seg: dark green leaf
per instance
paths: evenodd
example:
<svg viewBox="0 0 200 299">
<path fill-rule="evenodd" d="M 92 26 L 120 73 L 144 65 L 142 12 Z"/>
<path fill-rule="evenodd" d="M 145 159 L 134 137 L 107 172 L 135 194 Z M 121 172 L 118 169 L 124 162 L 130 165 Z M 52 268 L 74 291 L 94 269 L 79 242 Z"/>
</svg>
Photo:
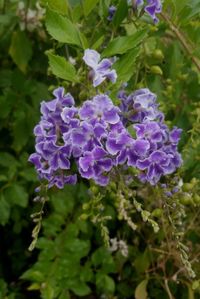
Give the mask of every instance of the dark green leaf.
<svg viewBox="0 0 200 299">
<path fill-rule="evenodd" d="M 0 195 L 0 223 L 1 225 L 5 225 L 8 221 L 10 214 L 10 206 L 6 199 L 5 198 L 2 192 Z"/>
<path fill-rule="evenodd" d="M 28 194 L 24 188 L 24 187 L 21 186 L 17 184 L 13 184 L 7 188 L 4 193 L 6 200 L 12 204 L 15 204 L 22 207 L 26 207 L 28 202 Z"/>
<path fill-rule="evenodd" d="M 32 48 L 31 43 L 27 36 L 26 36 L 25 32 L 19 31 L 17 31 L 13 33 L 10 47 L 9 52 L 13 60 L 22 72 L 26 73 L 26 69 L 29 61 L 32 55 Z"/>
</svg>

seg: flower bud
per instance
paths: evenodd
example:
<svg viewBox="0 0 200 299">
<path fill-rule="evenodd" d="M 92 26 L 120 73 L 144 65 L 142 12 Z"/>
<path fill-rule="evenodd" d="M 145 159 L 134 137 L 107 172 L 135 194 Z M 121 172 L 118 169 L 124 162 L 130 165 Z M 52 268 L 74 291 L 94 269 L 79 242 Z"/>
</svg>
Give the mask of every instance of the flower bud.
<svg viewBox="0 0 200 299">
<path fill-rule="evenodd" d="M 157 207 L 154 211 L 153 209 L 152 216 L 159 218 L 163 215 L 163 210 L 158 208 Z"/>
<path fill-rule="evenodd" d="M 87 220 L 88 219 L 88 215 L 86 214 L 82 214 L 80 217 L 81 220 Z"/>
<path fill-rule="evenodd" d="M 150 71 L 152 74 L 159 75 L 163 75 L 163 71 L 162 70 L 159 66 L 155 65 L 153 65 L 152 67 L 151 65 Z"/>
<path fill-rule="evenodd" d="M 153 56 L 156 60 L 157 59 L 161 61 L 164 59 L 164 55 L 162 51 L 160 49 L 156 49 L 153 53 Z"/>
</svg>

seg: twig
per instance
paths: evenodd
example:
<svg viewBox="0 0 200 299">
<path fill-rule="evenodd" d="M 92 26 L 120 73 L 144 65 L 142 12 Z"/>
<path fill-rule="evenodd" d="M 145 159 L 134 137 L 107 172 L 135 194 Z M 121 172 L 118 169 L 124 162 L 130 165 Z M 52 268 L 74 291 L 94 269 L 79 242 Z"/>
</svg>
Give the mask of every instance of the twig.
<svg viewBox="0 0 200 299">
<path fill-rule="evenodd" d="M 193 62 L 196 66 L 199 71 L 200 71 L 200 61 L 197 57 L 193 55 L 193 48 L 189 45 L 189 41 L 187 40 L 186 39 L 182 33 L 176 26 L 169 18 L 167 15 L 162 12 L 161 14 L 160 14 L 162 18 L 166 21 L 172 31 L 176 36 L 184 48 L 191 58 Z"/>
<path fill-rule="evenodd" d="M 164 281 L 165 287 L 165 288 L 169 297 L 169 299 L 174 299 L 174 298 L 170 290 L 168 283 L 168 279 L 166 277 Z"/>
</svg>

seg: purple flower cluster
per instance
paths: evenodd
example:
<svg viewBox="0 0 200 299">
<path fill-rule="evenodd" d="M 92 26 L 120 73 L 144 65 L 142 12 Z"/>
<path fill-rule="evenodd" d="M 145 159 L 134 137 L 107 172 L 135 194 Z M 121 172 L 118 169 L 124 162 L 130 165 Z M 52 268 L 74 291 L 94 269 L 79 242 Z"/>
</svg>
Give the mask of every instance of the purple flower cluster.
<svg viewBox="0 0 200 299">
<path fill-rule="evenodd" d="M 75 184 L 77 179 L 76 174 L 70 173 L 70 169 L 71 165 L 70 161 L 71 155 L 71 147 L 63 142 L 62 135 L 67 132 L 73 127 L 77 125 L 77 120 L 70 117 L 69 123 L 68 124 L 63 121 L 61 114 L 64 108 L 71 112 L 71 117 L 73 114 L 74 106 L 74 101 L 73 97 L 69 93 L 64 96 L 64 88 L 58 88 L 53 92 L 55 99 L 49 102 L 41 102 L 41 112 L 42 116 L 40 121 L 38 125 L 34 128 L 34 133 L 36 137 L 36 143 L 35 148 L 36 152 L 29 157 L 29 161 L 33 163 L 37 170 L 40 179 L 46 179 L 49 183 L 49 187 L 55 185 L 59 188 L 63 188 L 66 183 Z"/>
<path fill-rule="evenodd" d="M 150 184 L 155 185 L 160 180 L 161 176 L 173 173 L 177 168 L 181 166 L 182 161 L 181 156 L 178 152 L 177 146 L 179 141 L 182 130 L 175 127 L 170 131 L 168 127 L 164 123 L 164 115 L 159 110 L 156 101 L 156 96 L 147 89 L 141 89 L 127 96 L 125 92 L 121 91 L 119 95 L 121 102 L 122 119 L 124 124 L 128 126 L 132 124 L 136 134 L 136 142 L 139 144 L 137 154 L 134 163 L 128 165 L 134 166 L 140 170 L 139 179 L 144 182 L 148 181 Z M 131 152 L 133 154 L 132 149 Z"/>
<path fill-rule="evenodd" d="M 154 23 L 157 23 L 158 22 L 158 18 L 157 18 L 156 14 L 161 13 L 162 9 L 162 7 L 161 0 L 147 0 L 147 3 L 144 8 L 145 12 L 147 12 L 152 19 L 153 19 Z M 136 0 L 136 5 L 139 6 L 144 5 L 144 1 L 142 0 Z"/>
<path fill-rule="evenodd" d="M 35 152 L 29 157 L 29 161 L 35 165 L 40 179 L 47 180 L 49 188 L 55 185 L 59 188 L 63 188 L 65 184 L 76 184 L 78 174 L 81 178 L 92 179 L 99 185 L 104 186 L 108 184 L 111 176 L 116 175 L 116 168 L 121 166 L 121 170 L 128 167 L 133 167 L 138 169 L 140 180 L 154 185 L 160 180 L 161 176 L 170 174 L 180 167 L 182 161 L 177 149 L 177 145 L 180 138 L 181 130 L 175 127 L 171 132 L 165 124 L 163 114 L 159 111 L 156 96 L 147 89 L 140 89 L 128 95 L 123 90 L 119 92 L 118 96 L 121 101 L 120 108 L 114 105 L 108 95 L 102 94 L 98 94 L 91 99 L 86 101 L 79 107 L 75 107 L 75 102 L 70 93 L 64 94 L 64 90 L 61 86 L 53 92 L 55 98 L 48 102 L 41 102 L 41 120 L 34 130 L 36 139 Z M 95 63 L 99 66 L 95 69 L 96 74 L 94 78 L 98 78 L 98 82 L 103 81 L 109 72 L 116 72 L 113 70 L 105 70 L 102 66 L 107 64 L 107 58 L 99 62 L 100 56 L 96 51 L 90 50 L 85 51 L 84 60 L 92 67 Z M 127 128 L 131 126 L 135 131 L 135 139 L 130 135 Z M 102 65 L 101 73 L 99 69 Z"/>
</svg>

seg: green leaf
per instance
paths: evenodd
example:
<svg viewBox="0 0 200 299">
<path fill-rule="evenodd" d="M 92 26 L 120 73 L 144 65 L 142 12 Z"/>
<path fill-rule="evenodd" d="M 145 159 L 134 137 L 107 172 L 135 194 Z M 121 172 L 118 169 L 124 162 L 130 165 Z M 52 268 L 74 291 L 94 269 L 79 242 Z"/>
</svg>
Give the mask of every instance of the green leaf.
<svg viewBox="0 0 200 299">
<path fill-rule="evenodd" d="M 10 206 L 8 202 L 6 200 L 2 192 L 0 195 L 0 224 L 4 226 L 8 221 L 10 214 Z"/>
<path fill-rule="evenodd" d="M 0 152 L 0 165 L 6 167 L 10 167 L 17 166 L 19 164 L 15 158 L 10 154 L 6 152 Z"/>
<path fill-rule="evenodd" d="M 131 78 L 134 73 L 134 69 L 135 61 L 140 52 L 140 47 L 136 47 L 125 54 L 113 65 L 113 69 L 115 69 L 117 73 L 118 77 L 117 81 L 118 80 L 120 82 L 127 82 Z"/>
<path fill-rule="evenodd" d="M 147 299 L 148 294 L 147 293 L 146 289 L 148 282 L 148 280 L 144 280 L 136 287 L 135 294 L 135 299 Z"/>
<path fill-rule="evenodd" d="M 22 207 L 26 207 L 28 202 L 28 194 L 22 186 L 16 184 L 12 184 L 11 186 L 6 189 L 5 189 L 4 193 L 6 200 L 12 204 L 15 204 Z"/>
<path fill-rule="evenodd" d="M 26 36 L 25 32 L 19 31 L 13 33 L 11 43 L 9 50 L 9 53 L 13 60 L 22 72 L 26 73 L 26 70 L 28 63 L 32 56 L 32 48 L 31 43 L 27 36 Z"/>
<path fill-rule="evenodd" d="M 115 284 L 113 279 L 107 275 L 101 273 L 97 273 L 96 278 L 96 284 L 98 289 L 105 292 L 105 293 L 109 293 L 110 294 L 114 293 L 115 289 Z"/>
<path fill-rule="evenodd" d="M 84 0 L 83 3 L 83 7 L 84 15 L 87 17 L 95 7 L 99 1 L 100 0 Z"/>
<path fill-rule="evenodd" d="M 55 294 L 53 287 L 49 284 L 45 283 L 45 287 L 43 288 L 42 289 L 42 298 L 45 299 L 53 299 L 55 298 L 54 294 Z"/>
<path fill-rule="evenodd" d="M 29 140 L 32 129 L 31 124 L 31 116 L 33 115 L 28 114 L 28 112 L 27 110 L 24 111 L 22 110 L 27 108 L 21 104 L 21 106 L 15 113 L 15 119 L 13 129 L 13 133 L 12 131 L 13 137 L 13 142 L 12 146 L 15 151 L 20 151 L 25 145 L 28 141 Z"/>
<path fill-rule="evenodd" d="M 127 52 L 129 50 L 134 48 L 143 41 L 147 34 L 146 30 L 140 30 L 142 31 L 138 31 L 132 35 L 128 36 L 117 37 L 109 43 L 106 49 L 104 50 L 102 55 L 105 57 L 106 56 L 112 56 L 118 54 L 123 54 Z"/>
<path fill-rule="evenodd" d="M 81 42 L 79 36 L 79 32 L 75 25 L 66 17 L 61 16 L 61 15 L 54 11 L 50 9 L 47 9 L 46 20 L 46 26 L 47 30 L 52 37 L 58 41 L 64 43 L 72 44 L 74 45 L 81 46 Z"/>
<path fill-rule="evenodd" d="M 113 19 L 113 23 L 115 26 L 119 26 L 126 16 L 127 16 L 128 12 L 128 5 L 127 0 L 121 0 L 118 5 L 117 8 L 117 10 L 115 14 Z"/>
<path fill-rule="evenodd" d="M 89 287 L 88 287 L 86 283 L 76 280 L 74 282 L 74 286 L 70 286 L 70 289 L 78 296 L 85 296 L 91 293 L 91 291 Z"/>
<path fill-rule="evenodd" d="M 66 15 L 68 14 L 68 1 L 66 0 L 48 0 L 48 4 L 51 9 L 61 14 Z"/>
<path fill-rule="evenodd" d="M 77 81 L 76 72 L 76 71 L 73 65 L 66 60 L 65 58 L 54 54 L 49 51 L 48 50 L 47 54 L 49 61 L 50 67 L 54 75 L 58 77 L 72 82 Z"/>
</svg>

